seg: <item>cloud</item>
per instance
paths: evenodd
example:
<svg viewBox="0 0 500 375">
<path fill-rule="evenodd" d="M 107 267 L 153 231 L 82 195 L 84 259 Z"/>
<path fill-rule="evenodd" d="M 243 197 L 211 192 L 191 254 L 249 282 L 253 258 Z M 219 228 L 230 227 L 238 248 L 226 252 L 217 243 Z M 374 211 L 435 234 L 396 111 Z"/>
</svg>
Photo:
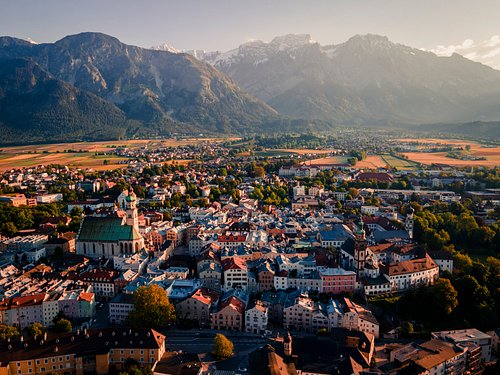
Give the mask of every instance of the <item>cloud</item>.
<svg viewBox="0 0 500 375">
<path fill-rule="evenodd" d="M 455 53 L 459 54 L 471 60 L 476 61 L 500 70 L 500 35 L 494 35 L 487 39 L 482 41 L 476 42 L 471 39 L 464 40 L 461 44 L 445 46 L 440 44 L 433 49 L 428 49 L 426 50 L 441 56 L 449 56 Z"/>
</svg>

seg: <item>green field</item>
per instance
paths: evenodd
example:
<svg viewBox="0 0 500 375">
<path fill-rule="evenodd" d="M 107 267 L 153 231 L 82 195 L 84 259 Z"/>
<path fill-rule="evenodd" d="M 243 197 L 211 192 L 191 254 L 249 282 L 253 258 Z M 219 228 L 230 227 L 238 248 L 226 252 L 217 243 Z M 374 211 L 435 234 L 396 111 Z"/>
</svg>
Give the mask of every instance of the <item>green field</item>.
<svg viewBox="0 0 500 375">
<path fill-rule="evenodd" d="M 262 157 L 283 157 L 293 155 L 298 155 L 296 154 L 298 153 L 289 151 L 277 150 L 267 149 L 269 150 L 259 151 L 255 151 L 255 156 Z"/>
<path fill-rule="evenodd" d="M 401 157 L 389 154 L 382 154 L 384 155 L 380 155 L 385 162 L 392 168 L 394 168 L 398 170 L 411 170 L 419 167 L 420 165 L 419 163 L 409 160 L 405 159 Z"/>
</svg>

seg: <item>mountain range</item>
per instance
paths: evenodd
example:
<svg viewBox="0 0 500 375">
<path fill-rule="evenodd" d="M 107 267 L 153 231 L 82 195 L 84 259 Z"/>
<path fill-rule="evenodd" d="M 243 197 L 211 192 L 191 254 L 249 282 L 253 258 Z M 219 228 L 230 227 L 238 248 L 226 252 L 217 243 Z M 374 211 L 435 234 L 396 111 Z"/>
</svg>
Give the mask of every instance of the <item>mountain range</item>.
<svg viewBox="0 0 500 375">
<path fill-rule="evenodd" d="M 255 41 L 247 42 L 228 52 L 201 53 L 197 50 L 190 53 L 209 63 L 230 77 L 243 89 L 265 101 L 281 114 L 297 118 L 315 118 L 339 123 L 356 124 L 376 124 L 393 123 L 416 124 L 442 122 L 499 120 L 500 116 L 500 72 L 489 67 L 469 60 L 457 54 L 447 57 L 439 57 L 434 54 L 389 41 L 387 37 L 375 35 L 357 35 L 342 44 L 323 46 L 313 41 L 309 35 L 296 35 L 292 34 L 274 38 L 271 42 Z"/>
<path fill-rule="evenodd" d="M 88 32 L 66 37 L 54 43 L 37 44 L 10 37 L 0 37 L 0 143 L 87 139 L 94 140 L 134 136 L 168 135 L 174 133 L 254 133 L 264 131 L 326 130 L 340 124 L 357 125 L 409 126 L 419 124 L 471 123 L 461 128 L 462 133 L 467 127 L 500 119 L 500 71 L 456 55 L 443 57 L 389 41 L 386 37 L 375 35 L 355 36 L 341 44 L 324 46 L 313 41 L 309 35 L 287 35 L 274 38 L 271 42 L 251 41 L 227 52 L 179 51 L 168 45 L 147 49 L 128 45 L 109 35 Z M 495 127 L 493 122 L 481 129 Z"/>
<path fill-rule="evenodd" d="M 234 82 L 212 66 L 196 59 L 190 55 L 151 50 L 123 44 L 116 38 L 100 33 L 83 33 L 66 37 L 54 43 L 36 44 L 9 37 L 0 38 L 0 78 L 0 121 L 3 131 L 0 140 L 6 142 L 17 137 L 29 137 L 29 131 L 43 129 L 48 137 L 70 139 L 76 138 L 91 139 L 101 139 L 104 132 L 113 139 L 117 133 L 124 135 L 194 132 L 238 132 L 247 131 L 267 120 L 276 119 L 277 113 L 270 106 L 241 90 Z M 96 135 L 95 129 L 102 130 Z"/>
</svg>

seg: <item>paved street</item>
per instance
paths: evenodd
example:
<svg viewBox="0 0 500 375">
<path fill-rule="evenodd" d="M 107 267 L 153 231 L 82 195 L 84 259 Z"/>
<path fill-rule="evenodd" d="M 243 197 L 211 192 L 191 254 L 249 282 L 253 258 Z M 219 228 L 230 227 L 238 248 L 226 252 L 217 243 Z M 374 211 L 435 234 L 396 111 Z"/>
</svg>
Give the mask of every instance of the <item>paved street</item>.
<svg viewBox="0 0 500 375">
<path fill-rule="evenodd" d="M 210 352 L 213 347 L 213 335 L 206 337 L 197 337 L 167 336 L 166 342 L 168 350 L 180 350 L 191 353 L 197 353 Z M 226 336 L 235 344 L 235 350 L 237 353 L 257 348 L 267 343 L 267 339 L 263 339 L 259 337 L 236 337 Z"/>
<path fill-rule="evenodd" d="M 165 332 L 167 348 L 169 350 L 177 351 L 181 350 L 187 353 L 210 353 L 213 348 L 213 338 L 218 331 L 212 330 L 192 331 L 173 330 Z M 266 344 L 269 340 L 260 336 L 235 332 L 220 332 L 233 342 L 235 349 L 235 357 L 222 362 L 217 362 L 216 364 L 210 363 L 210 368 L 214 370 L 214 366 L 221 370 L 235 370 L 239 368 L 248 368 L 248 354 Z M 206 361 L 210 362 L 210 358 L 207 358 Z M 244 371 L 239 371 L 239 373 L 244 373 Z"/>
</svg>

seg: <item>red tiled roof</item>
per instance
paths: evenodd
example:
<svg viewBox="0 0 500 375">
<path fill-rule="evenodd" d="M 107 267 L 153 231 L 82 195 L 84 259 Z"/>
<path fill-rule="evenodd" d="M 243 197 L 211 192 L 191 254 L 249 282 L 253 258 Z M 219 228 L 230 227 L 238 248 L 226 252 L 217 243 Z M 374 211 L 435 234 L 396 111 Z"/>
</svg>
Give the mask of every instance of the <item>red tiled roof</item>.
<svg viewBox="0 0 500 375">
<path fill-rule="evenodd" d="M 235 310 L 240 314 L 243 314 L 245 310 L 245 304 L 237 298 L 233 296 L 231 296 L 223 302 L 220 306 L 218 312 L 219 310 L 219 312 L 227 307 L 229 307 Z"/>
<path fill-rule="evenodd" d="M 112 282 L 116 276 L 118 272 L 114 271 L 98 269 L 93 269 L 93 270 L 86 272 L 83 273 L 77 278 L 84 281 L 105 281 Z"/>
<path fill-rule="evenodd" d="M 220 294 L 216 292 L 208 289 L 209 288 L 200 288 L 190 297 L 201 302 L 207 305 L 212 303 L 217 300 L 218 300 Z"/>
<path fill-rule="evenodd" d="M 46 296 L 45 292 L 44 293 L 36 294 L 27 296 L 13 297 L 7 298 L 2 301 L 0 305 L 2 308 L 6 309 L 31 306 L 32 305 L 41 304 Z"/>
<path fill-rule="evenodd" d="M 435 263 L 430 256 L 426 254 L 425 257 L 397 263 L 392 263 L 387 266 L 387 274 L 390 276 L 424 271 L 439 267 Z"/>
<path fill-rule="evenodd" d="M 229 235 L 227 236 L 219 236 L 218 238 L 218 242 L 223 242 L 221 243 L 230 242 L 245 242 L 246 240 L 246 236 L 242 235 Z"/>
<path fill-rule="evenodd" d="M 231 269 L 238 269 L 247 270 L 247 266 L 245 260 L 239 257 L 233 257 L 231 258 L 227 258 L 222 261 L 222 266 L 224 271 Z"/>
</svg>

